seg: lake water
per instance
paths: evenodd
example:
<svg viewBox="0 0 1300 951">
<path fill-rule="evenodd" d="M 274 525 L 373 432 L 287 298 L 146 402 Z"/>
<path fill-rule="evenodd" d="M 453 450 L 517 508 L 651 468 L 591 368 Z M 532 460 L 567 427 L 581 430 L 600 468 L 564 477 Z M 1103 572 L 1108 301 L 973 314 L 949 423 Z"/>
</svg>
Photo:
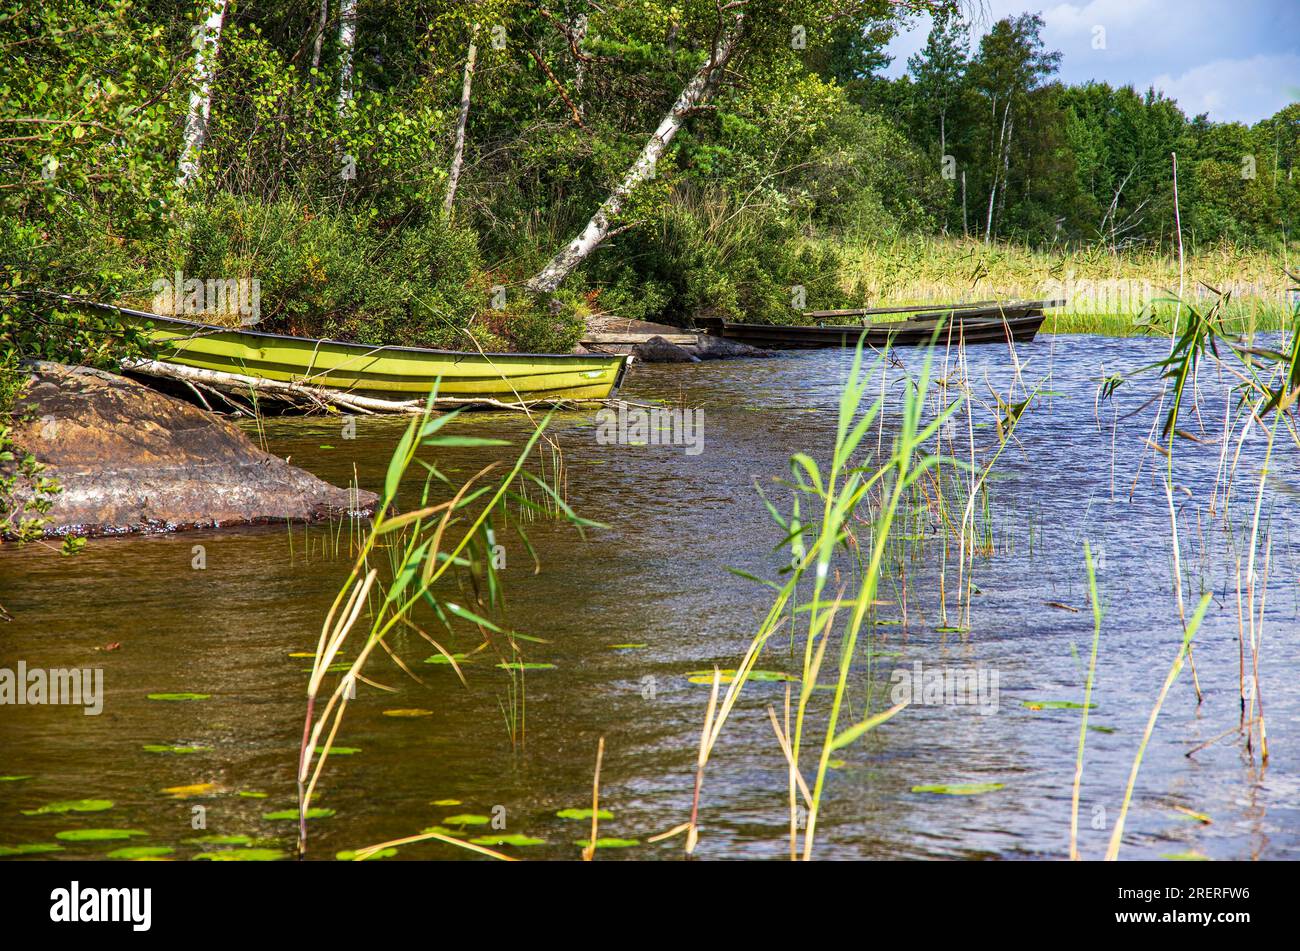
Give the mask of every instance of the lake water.
<svg viewBox="0 0 1300 951">
<path fill-rule="evenodd" d="M 396 635 L 391 645 L 425 681 L 417 684 L 377 651 L 366 672 L 393 692 L 362 686 L 336 742 L 360 752 L 330 759 L 315 803 L 336 813 L 310 825 L 312 858 L 415 833 L 452 815 L 503 816 L 506 831 L 544 839 L 545 845 L 505 849 L 526 858 L 575 858 L 588 826 L 554 813 L 589 804 L 597 738 L 605 737 L 601 835 L 642 841 L 600 858 L 680 858 L 682 838 L 649 845 L 645 839 L 687 820 L 707 688 L 690 682 L 688 672 L 737 665 L 769 603 L 765 590 L 727 569 L 775 577 L 780 533 L 757 498 L 755 482 L 783 505 L 789 496 L 775 482 L 796 450 L 825 457 L 851 353 L 819 350 L 772 359 L 632 368 L 624 397 L 704 409 L 704 449 L 696 455 L 674 446 L 600 445 L 593 412 L 559 413 L 550 428 L 564 451 L 569 504 L 606 527 L 585 532 L 544 520 L 528 528 L 542 566 L 536 575 L 524 546 L 504 535 L 506 616 L 517 629 L 547 642 L 525 644 L 525 660 L 555 666 L 525 673 L 525 741 L 512 745 L 506 718 L 512 683 L 489 650 L 465 666 L 468 688 L 446 667 L 421 663 L 433 650 L 413 632 Z M 1081 701 L 1092 628 L 1081 542 L 1092 541 L 1105 610 L 1091 723 L 1081 795 L 1080 852 L 1093 859 L 1103 855 L 1146 720 L 1182 637 L 1170 576 L 1169 513 L 1153 452 L 1144 452 L 1159 384 L 1151 378 L 1123 385 L 1112 403 L 1096 401 L 1102 375 L 1147 364 L 1167 352 L 1167 341 L 1055 336 L 1018 347 L 1023 384 L 1042 387 L 991 482 L 996 552 L 977 561 L 969 632 L 940 631 L 937 563 L 919 562 L 909 580 L 907 624 L 881 624 L 873 668 L 855 667 L 851 698 L 859 715 L 869 696 L 880 707 L 894 670 L 979 668 L 998 673 L 997 711 L 916 703 L 848 749 L 829 777 L 815 851 L 819 858 L 1060 858 L 1065 855 L 1080 712 L 1049 701 Z M 329 553 L 329 530 L 273 527 L 93 541 L 75 558 L 38 546 L 0 552 L 0 600 L 15 618 L 0 628 L 0 666 L 103 668 L 103 714 L 56 706 L 0 707 L 0 775 L 31 777 L 0 783 L 0 845 L 53 842 L 58 831 L 90 827 L 140 830 L 130 842 L 68 843 L 53 858 L 97 856 L 123 844 L 170 846 L 184 859 L 210 847 L 186 841 L 203 836 L 245 836 L 292 852 L 296 826 L 262 815 L 295 806 L 294 776 L 310 661 L 289 654 L 311 650 L 349 560 Z M 1242 553 L 1265 440 L 1246 441 L 1232 500 L 1236 544 L 1207 506 L 1219 464 L 1225 383 L 1209 366 L 1201 372 L 1201 418 L 1186 412 L 1181 426 L 1207 442 L 1179 441 L 1176 473 L 1189 613 L 1203 589 L 1214 595 L 1194 653 L 1204 701 L 1198 705 L 1188 668 L 1170 690 L 1139 776 L 1121 857 L 1139 859 L 1191 853 L 1227 859 L 1300 857 L 1300 721 L 1296 451 L 1279 438 L 1262 512 L 1272 545 L 1259 675 L 1272 760 L 1264 767 L 1235 732 L 1188 758 L 1187 751 L 1236 727 L 1240 718 L 1236 555 Z M 786 767 L 765 712 L 784 697 L 781 683 L 749 683 L 711 759 L 702 792 L 700 858 L 784 858 L 787 848 Z M 377 488 L 402 421 L 361 418 L 354 439 L 344 439 L 337 420 L 267 420 L 267 448 L 333 482 Z M 1012 377 L 1005 347 L 981 347 L 968 354 L 976 396 L 1006 393 Z M 454 422 L 455 433 L 523 439 L 528 425 L 518 417 L 479 413 Z M 464 479 L 503 451 L 479 448 L 443 451 L 439 466 Z M 88 798 L 112 800 L 105 812 L 23 816 L 43 803 Z M 959 797 L 911 791 L 918 784 L 1004 783 L 997 791 Z M 453 847 L 429 842 L 402 849 L 403 858 L 464 858 Z M 798 671 L 784 641 L 768 649 L 761 668 Z M 161 790 L 207 782 L 216 788 L 199 799 L 176 799 Z M 153 693 L 207 693 L 208 700 L 170 703 L 146 698 Z M 433 716 L 396 719 L 384 710 L 426 708 Z M 200 747 L 190 754 L 146 751 L 146 745 Z M 465 632 L 447 646 L 469 651 L 480 639 Z M 899 394 L 903 370 L 893 368 L 888 392 Z M 194 569 L 194 545 L 203 545 L 206 569 Z"/>
</svg>

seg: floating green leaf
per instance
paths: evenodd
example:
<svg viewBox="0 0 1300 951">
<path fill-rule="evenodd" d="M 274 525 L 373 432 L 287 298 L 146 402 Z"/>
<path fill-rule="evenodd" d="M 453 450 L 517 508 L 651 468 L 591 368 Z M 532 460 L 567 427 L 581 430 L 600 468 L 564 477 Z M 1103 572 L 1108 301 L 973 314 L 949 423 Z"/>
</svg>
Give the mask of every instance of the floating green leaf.
<svg viewBox="0 0 1300 951">
<path fill-rule="evenodd" d="M 84 799 L 72 801 L 62 801 L 51 803 L 32 810 L 23 810 L 22 815 L 34 815 L 57 814 L 72 812 L 95 812 L 108 810 L 113 807 L 114 802 L 109 800 L 95 799 Z"/>
<path fill-rule="evenodd" d="M 261 799 L 268 798 L 269 794 L 264 792 L 242 790 L 237 793 L 240 798 Z"/>
<path fill-rule="evenodd" d="M 471 839 L 470 843 L 488 846 L 518 846 L 522 847 L 544 845 L 544 840 L 517 833 L 483 836 Z"/>
<path fill-rule="evenodd" d="M 426 658 L 423 662 L 426 664 L 437 665 L 450 665 L 451 662 L 446 655 L 439 653 Z M 458 664 L 466 660 L 468 655 L 461 653 L 455 653 L 451 655 Z"/>
<path fill-rule="evenodd" d="M 175 850 L 171 847 L 165 846 L 136 846 L 120 848 L 107 853 L 107 858 L 133 860 L 145 858 L 154 858 L 170 854 Z"/>
<path fill-rule="evenodd" d="M 251 846 L 254 840 L 246 835 L 218 835 L 214 834 L 186 840 L 189 844 L 210 845 Z"/>
<path fill-rule="evenodd" d="M 973 783 L 971 784 L 936 784 L 911 786 L 911 792 L 916 793 L 929 793 L 943 795 L 975 795 L 1000 790 L 1006 786 L 1002 783 Z"/>
<path fill-rule="evenodd" d="M 334 746 L 329 749 L 330 755 L 354 755 L 362 752 L 361 748 L 342 746 Z M 316 755 L 322 755 L 325 751 L 325 746 L 316 746 L 315 751 Z"/>
<path fill-rule="evenodd" d="M 452 826 L 481 825 L 487 824 L 491 821 L 490 817 L 476 814 L 462 814 L 446 817 L 442 820 L 445 825 Z"/>
<path fill-rule="evenodd" d="M 210 695 L 206 694 L 181 692 L 182 693 L 152 693 L 147 695 L 148 699 L 156 701 L 198 701 L 210 699 Z"/>
<path fill-rule="evenodd" d="M 595 843 L 595 848 L 599 849 L 604 848 L 624 848 L 636 846 L 640 844 L 639 840 L 634 839 L 614 838 L 607 838 L 603 837 L 597 839 Z M 590 845 L 589 840 L 576 840 L 575 845 L 585 849 Z"/>
<path fill-rule="evenodd" d="M 754 682 L 798 682 L 798 677 L 784 672 L 765 670 L 751 670 L 747 679 Z M 687 674 L 690 683 L 697 684 L 712 685 L 714 673 L 711 669 L 706 671 L 692 671 Z M 720 671 L 720 684 L 731 684 L 737 673 L 736 669 L 725 669 Z"/>
<path fill-rule="evenodd" d="M 398 851 L 397 847 L 388 847 L 368 855 L 360 861 L 366 861 L 391 857 L 397 855 Z M 358 861 L 358 850 L 344 850 L 336 853 L 336 859 L 342 861 Z"/>
<path fill-rule="evenodd" d="M 181 755 L 210 751 L 212 747 L 200 746 L 179 746 L 156 744 L 147 744 L 142 747 L 145 751 L 155 753 L 165 753 Z"/>
<path fill-rule="evenodd" d="M 63 846 L 53 843 L 29 843 L 15 846 L 0 846 L 0 857 L 16 856 L 48 853 L 62 850 Z"/>
<path fill-rule="evenodd" d="M 63 841 L 101 841 L 118 840 L 147 835 L 144 831 L 129 829 L 94 828 L 90 829 L 77 829 L 58 832 L 55 837 Z"/>
<path fill-rule="evenodd" d="M 644 643 L 622 643 L 609 645 L 610 649 L 617 650 L 638 650 L 647 648 L 649 646 Z"/>
<path fill-rule="evenodd" d="M 591 820 L 593 811 L 589 808 L 567 808 L 557 812 L 556 816 L 563 819 L 584 820 Z M 612 820 L 614 816 L 613 812 L 603 809 L 599 809 L 597 816 L 599 820 Z"/>
<path fill-rule="evenodd" d="M 430 716 L 434 715 L 432 710 L 417 708 L 401 708 L 382 711 L 384 716 L 398 718 L 417 718 Z"/>
<path fill-rule="evenodd" d="M 441 799 L 432 801 L 431 804 L 437 806 L 446 807 L 463 805 L 462 801 L 457 799 Z"/>
<path fill-rule="evenodd" d="M 33 777 L 30 775 L 6 775 L 4 776 L 0 776 L 0 782 L 15 782 L 27 780 Z"/>
<path fill-rule="evenodd" d="M 268 821 L 297 821 L 299 817 L 299 812 L 296 808 L 264 813 L 261 818 Z M 335 809 L 316 807 L 306 810 L 305 819 L 329 818 L 335 815 Z"/>
<path fill-rule="evenodd" d="M 1176 853 L 1162 853 L 1162 858 L 1173 861 L 1210 861 L 1209 857 L 1201 853 L 1194 851 Z"/>
<path fill-rule="evenodd" d="M 556 665 L 550 663 L 532 662 L 516 662 L 512 661 L 499 663 L 495 666 L 501 669 L 514 670 L 534 670 L 555 669 Z"/>
</svg>

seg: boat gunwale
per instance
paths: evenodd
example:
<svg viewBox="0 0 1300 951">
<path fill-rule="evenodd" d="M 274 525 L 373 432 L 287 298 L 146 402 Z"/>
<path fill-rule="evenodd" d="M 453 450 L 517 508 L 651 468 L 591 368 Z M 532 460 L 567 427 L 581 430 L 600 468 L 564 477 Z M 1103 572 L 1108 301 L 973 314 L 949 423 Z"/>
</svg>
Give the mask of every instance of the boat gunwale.
<svg viewBox="0 0 1300 951">
<path fill-rule="evenodd" d="M 81 306 L 117 312 L 135 317 L 204 330 L 250 336 L 265 339 L 314 344 L 328 344 L 361 351 L 366 354 L 376 354 L 382 351 L 434 355 L 445 357 L 496 358 L 517 359 L 558 358 L 577 361 L 584 360 L 607 364 L 618 362 L 626 366 L 627 355 L 612 354 L 530 353 L 464 351 L 400 345 L 367 344 L 328 338 L 316 338 L 223 326 L 142 311 L 116 305 L 93 302 L 81 302 Z"/>
</svg>

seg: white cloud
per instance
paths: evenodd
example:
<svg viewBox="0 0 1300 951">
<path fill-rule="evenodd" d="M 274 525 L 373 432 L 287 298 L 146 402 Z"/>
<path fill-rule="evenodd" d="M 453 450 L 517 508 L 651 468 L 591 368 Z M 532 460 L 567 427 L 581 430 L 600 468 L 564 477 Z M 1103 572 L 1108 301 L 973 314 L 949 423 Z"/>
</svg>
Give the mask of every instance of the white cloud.
<svg viewBox="0 0 1300 951">
<path fill-rule="evenodd" d="M 1239 121 L 1249 123 L 1273 114 L 1300 97 L 1300 54 L 1259 55 L 1244 59 L 1219 59 L 1188 70 L 1177 76 L 1163 74 L 1154 78 L 1151 84 L 1179 102 L 1188 117 L 1206 112 L 1217 121 Z"/>
<path fill-rule="evenodd" d="M 1178 99 L 1189 116 L 1206 111 L 1216 121 L 1258 121 L 1295 99 L 1293 87 L 1300 85 L 1300 3 L 1295 0 L 1016 0 L 983 0 L 983 13 L 972 26 L 973 46 L 998 18 L 1037 11 L 1044 19 L 1043 39 L 1048 48 L 1063 52 L 1058 78 L 1066 82 L 1105 81 L 1117 86 L 1130 84 L 1142 91 L 1153 85 Z M 897 76 L 905 72 L 907 56 L 923 47 L 931 20 L 921 15 L 912 30 L 896 38 L 889 48 L 895 59 L 887 74 Z M 1104 49 L 1094 48 L 1097 27 L 1104 28 Z"/>
</svg>

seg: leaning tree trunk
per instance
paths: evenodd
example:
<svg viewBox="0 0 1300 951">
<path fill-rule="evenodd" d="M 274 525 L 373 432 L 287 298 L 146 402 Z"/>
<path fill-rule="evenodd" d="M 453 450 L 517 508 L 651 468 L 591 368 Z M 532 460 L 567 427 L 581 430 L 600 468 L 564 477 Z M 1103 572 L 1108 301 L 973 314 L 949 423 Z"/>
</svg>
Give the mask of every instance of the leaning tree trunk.
<svg viewBox="0 0 1300 951">
<path fill-rule="evenodd" d="M 228 0 L 213 0 L 201 9 L 208 13 L 197 29 L 195 37 L 194 85 L 189 96 L 189 106 L 178 170 L 177 185 L 183 189 L 197 176 L 200 166 L 200 154 L 207 137 L 210 112 L 212 75 L 219 50 L 219 44 Z"/>
<path fill-rule="evenodd" d="M 453 155 L 450 167 L 447 188 L 443 206 L 444 214 L 449 217 L 453 207 L 456 192 L 463 167 L 466 130 L 471 101 L 472 84 L 477 52 L 475 43 L 478 27 L 476 23 L 472 29 L 463 76 L 462 94 Z"/>
<path fill-rule="evenodd" d="M 340 7 L 339 44 L 340 48 L 339 89 L 337 107 L 340 114 L 345 110 L 352 97 L 353 67 L 353 54 L 355 42 L 355 30 L 356 0 L 341 0 Z"/>
<path fill-rule="evenodd" d="M 717 87 L 717 78 L 737 48 L 743 23 L 739 15 L 732 30 L 722 38 L 710 59 L 700 68 L 683 90 L 620 183 L 591 218 L 582 232 L 552 258 L 546 266 L 525 284 L 532 293 L 553 292 L 580 263 L 584 261 L 610 233 L 612 220 L 617 217 L 635 188 L 653 176 L 657 163 L 692 111 L 706 102 Z"/>
</svg>

